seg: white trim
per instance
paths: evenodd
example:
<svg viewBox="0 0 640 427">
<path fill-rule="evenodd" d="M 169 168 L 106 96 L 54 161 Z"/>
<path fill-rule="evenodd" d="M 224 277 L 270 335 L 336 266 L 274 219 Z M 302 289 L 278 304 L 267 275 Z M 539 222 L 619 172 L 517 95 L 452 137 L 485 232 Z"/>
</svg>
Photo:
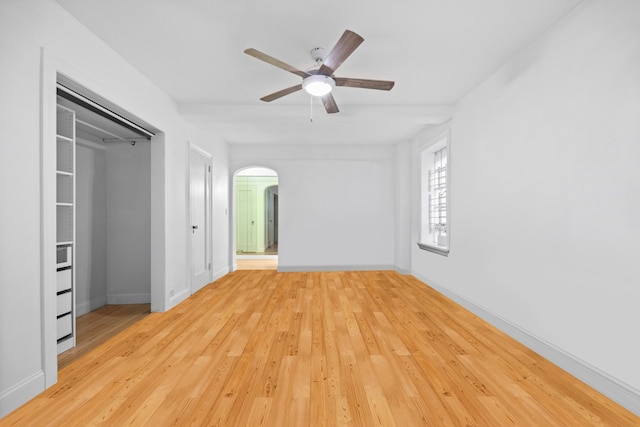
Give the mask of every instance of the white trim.
<svg viewBox="0 0 640 427">
<path fill-rule="evenodd" d="M 8 389 L 0 393 L 0 418 L 4 417 L 17 408 L 30 400 L 43 391 L 45 386 L 45 376 L 44 371 L 40 370 L 29 376 Z"/>
<path fill-rule="evenodd" d="M 145 304 L 151 302 L 151 295 L 148 293 L 141 294 L 109 294 L 106 296 L 107 304 L 111 305 L 128 304 Z"/>
<path fill-rule="evenodd" d="M 249 167 L 251 168 L 246 168 L 238 172 L 236 176 L 260 176 L 277 177 L 277 172 L 271 168 L 263 167 Z"/>
<path fill-rule="evenodd" d="M 228 267 L 224 267 L 219 269 L 212 273 L 211 281 L 197 289 L 193 290 L 192 294 L 195 293 L 211 284 L 212 283 L 223 277 L 229 273 L 229 269 Z"/>
<path fill-rule="evenodd" d="M 223 277 L 229 273 L 230 272 L 228 267 L 224 267 L 217 270 L 214 273 L 213 271 L 213 276 L 211 281 L 214 282 L 219 279 Z"/>
<path fill-rule="evenodd" d="M 40 159 L 40 192 L 41 230 L 40 235 L 41 305 L 40 310 L 41 320 L 41 369 L 44 376 L 44 384 L 40 392 L 56 383 L 58 367 L 57 363 L 56 316 L 57 312 L 56 299 L 56 267 L 54 251 L 48 249 L 56 247 L 56 182 L 55 178 L 56 162 L 56 90 L 56 72 L 57 60 L 45 49 L 41 47 L 41 69 L 40 106 L 41 110 Z"/>
<path fill-rule="evenodd" d="M 189 146 L 190 150 L 192 150 L 196 152 L 204 157 L 209 158 L 207 159 L 212 160 L 212 155 L 209 153 L 190 142 L 189 141 Z"/>
<path fill-rule="evenodd" d="M 151 139 L 150 150 L 150 162 L 151 184 L 150 200 L 151 212 L 150 224 L 151 234 L 150 250 L 151 312 L 165 312 L 168 308 L 167 292 L 168 294 L 167 265 L 167 221 L 166 216 L 168 211 L 166 192 L 167 185 L 166 144 L 166 137 L 163 132 L 159 132 Z"/>
<path fill-rule="evenodd" d="M 571 354 L 531 333 L 483 307 L 476 304 L 414 272 L 414 276 L 429 286 L 465 308 L 532 350 L 619 404 L 640 416 L 640 391 L 630 386 Z"/>
<path fill-rule="evenodd" d="M 449 252 L 449 248 L 439 247 L 432 245 L 422 243 L 418 242 L 417 244 L 420 249 L 431 252 L 448 257 Z"/>
<path fill-rule="evenodd" d="M 407 270 L 402 268 L 400 268 L 397 266 L 395 266 L 394 269 L 396 272 L 402 275 L 412 275 L 412 271 L 411 270 Z"/>
<path fill-rule="evenodd" d="M 317 266 L 282 266 L 278 265 L 277 272 L 331 272 L 354 271 L 386 271 L 390 270 L 395 271 L 395 266 L 391 265 L 351 265 Z"/>
<path fill-rule="evenodd" d="M 179 304 L 183 301 L 190 296 L 190 289 L 184 289 L 177 293 L 172 296 L 170 296 L 168 301 L 169 303 L 167 310 L 169 310 Z"/>
<path fill-rule="evenodd" d="M 76 301 L 76 308 L 75 313 L 76 317 L 78 317 L 88 313 L 106 305 L 107 303 L 107 296 L 101 296 L 103 297 L 94 298 L 88 301 L 80 302 L 80 303 Z"/>
</svg>

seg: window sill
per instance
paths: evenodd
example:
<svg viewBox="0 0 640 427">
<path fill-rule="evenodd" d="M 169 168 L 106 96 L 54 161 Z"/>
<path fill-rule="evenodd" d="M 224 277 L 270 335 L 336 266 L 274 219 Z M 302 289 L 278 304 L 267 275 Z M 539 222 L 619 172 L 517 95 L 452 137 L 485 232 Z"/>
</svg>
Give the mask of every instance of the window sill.
<svg viewBox="0 0 640 427">
<path fill-rule="evenodd" d="M 418 242 L 417 244 L 420 249 L 438 254 L 444 256 L 448 256 L 449 252 L 449 248 L 440 247 L 429 245 L 422 243 Z"/>
</svg>

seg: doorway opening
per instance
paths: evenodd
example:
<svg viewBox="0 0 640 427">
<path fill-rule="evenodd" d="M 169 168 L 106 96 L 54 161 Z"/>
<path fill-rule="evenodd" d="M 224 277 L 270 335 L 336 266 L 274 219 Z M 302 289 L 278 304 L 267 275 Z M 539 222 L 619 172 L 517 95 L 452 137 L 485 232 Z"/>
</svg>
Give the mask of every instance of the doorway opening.
<svg viewBox="0 0 640 427">
<path fill-rule="evenodd" d="M 237 269 L 276 269 L 278 257 L 278 221 L 279 217 L 278 204 L 279 191 L 277 173 L 272 169 L 261 167 L 251 167 L 242 170 L 236 174 L 235 179 L 235 253 Z"/>
</svg>

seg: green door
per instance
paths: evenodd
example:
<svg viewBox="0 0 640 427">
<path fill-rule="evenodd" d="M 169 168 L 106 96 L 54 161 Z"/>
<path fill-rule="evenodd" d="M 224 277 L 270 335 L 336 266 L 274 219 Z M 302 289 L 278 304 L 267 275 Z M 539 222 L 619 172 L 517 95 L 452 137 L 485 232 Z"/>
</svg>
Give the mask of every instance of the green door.
<svg viewBox="0 0 640 427">
<path fill-rule="evenodd" d="M 237 185 L 236 201 L 237 199 L 236 210 L 236 248 L 237 252 L 250 253 L 257 252 L 257 226 L 256 222 L 257 210 L 256 189 L 255 185 L 245 185 Z"/>
</svg>

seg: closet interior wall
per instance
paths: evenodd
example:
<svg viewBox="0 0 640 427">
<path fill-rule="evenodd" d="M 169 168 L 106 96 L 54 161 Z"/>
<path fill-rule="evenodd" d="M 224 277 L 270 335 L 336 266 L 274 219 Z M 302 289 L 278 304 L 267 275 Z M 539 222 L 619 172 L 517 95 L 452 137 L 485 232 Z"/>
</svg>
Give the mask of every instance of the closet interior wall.
<svg viewBox="0 0 640 427">
<path fill-rule="evenodd" d="M 105 119 L 67 100 L 59 98 L 57 102 L 76 111 L 76 282 L 76 316 L 80 316 L 108 304 L 133 304 L 150 302 L 150 142 L 113 123 L 106 123 Z"/>
<path fill-rule="evenodd" d="M 106 149 L 105 144 L 93 141 L 90 135 L 76 136 L 76 173 L 78 178 L 76 184 L 76 245 L 77 249 L 76 258 L 76 315 L 80 316 L 107 304 L 107 284 L 107 236 L 106 219 L 107 213 L 106 204 Z"/>
</svg>

